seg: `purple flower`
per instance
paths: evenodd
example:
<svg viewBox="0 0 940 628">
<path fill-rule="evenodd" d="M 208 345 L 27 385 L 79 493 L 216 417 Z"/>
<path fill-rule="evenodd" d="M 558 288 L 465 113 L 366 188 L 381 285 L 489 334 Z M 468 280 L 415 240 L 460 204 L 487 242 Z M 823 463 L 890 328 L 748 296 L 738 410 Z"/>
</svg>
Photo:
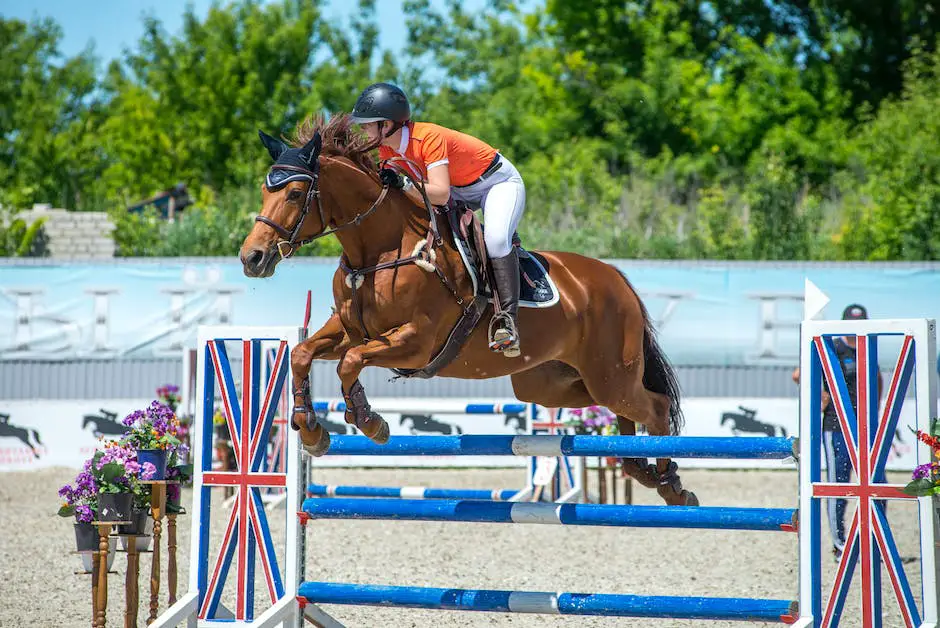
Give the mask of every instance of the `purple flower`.
<svg viewBox="0 0 940 628">
<path fill-rule="evenodd" d="M 927 479 L 930 477 L 932 465 L 931 463 L 925 463 L 927 464 L 920 465 L 915 468 L 913 472 L 912 479 L 916 480 L 923 479 Z"/>
<path fill-rule="evenodd" d="M 168 484 L 167 487 L 167 493 L 168 499 L 176 501 L 179 500 L 181 490 L 179 484 Z"/>
<path fill-rule="evenodd" d="M 94 520 L 94 513 L 89 505 L 78 505 L 75 509 L 76 517 L 79 522 L 90 522 Z"/>
<path fill-rule="evenodd" d="M 128 416 L 122 421 L 125 426 L 132 426 L 137 423 L 146 416 L 145 412 L 141 410 L 136 410 Z"/>
<path fill-rule="evenodd" d="M 58 496 L 66 500 L 71 503 L 73 499 L 74 495 L 74 489 L 69 485 L 63 485 L 58 491 Z"/>
<path fill-rule="evenodd" d="M 142 466 L 141 477 L 144 480 L 149 480 L 155 475 L 156 471 L 155 465 L 149 462 L 145 462 Z"/>
</svg>

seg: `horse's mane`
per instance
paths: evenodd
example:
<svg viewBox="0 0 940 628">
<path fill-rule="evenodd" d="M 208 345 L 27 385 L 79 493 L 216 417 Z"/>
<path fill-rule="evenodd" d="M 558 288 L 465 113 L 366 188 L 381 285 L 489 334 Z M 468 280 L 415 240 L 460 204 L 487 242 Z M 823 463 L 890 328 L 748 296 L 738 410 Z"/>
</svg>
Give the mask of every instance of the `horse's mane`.
<svg viewBox="0 0 940 628">
<path fill-rule="evenodd" d="M 369 153 L 378 146 L 378 142 L 371 142 L 367 136 L 354 130 L 349 115 L 345 113 L 339 113 L 326 120 L 322 114 L 307 117 L 297 125 L 294 136 L 291 140 L 294 147 L 302 146 L 312 139 L 315 133 L 319 130 L 322 141 L 322 154 L 334 156 L 345 157 L 367 172 L 376 173 L 376 165 Z"/>
</svg>

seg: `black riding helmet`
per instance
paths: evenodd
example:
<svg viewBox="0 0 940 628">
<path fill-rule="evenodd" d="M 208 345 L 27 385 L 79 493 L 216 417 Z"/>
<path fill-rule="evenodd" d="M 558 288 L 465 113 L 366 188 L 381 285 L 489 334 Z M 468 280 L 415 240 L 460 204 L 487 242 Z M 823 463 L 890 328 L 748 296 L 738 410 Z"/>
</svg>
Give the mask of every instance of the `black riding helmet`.
<svg viewBox="0 0 940 628">
<path fill-rule="evenodd" d="M 411 114 L 410 105 L 404 92 L 396 86 L 388 83 L 375 83 L 364 90 L 357 100 L 350 117 L 353 122 L 358 124 L 381 121 L 393 121 L 393 132 L 409 121 Z"/>
</svg>

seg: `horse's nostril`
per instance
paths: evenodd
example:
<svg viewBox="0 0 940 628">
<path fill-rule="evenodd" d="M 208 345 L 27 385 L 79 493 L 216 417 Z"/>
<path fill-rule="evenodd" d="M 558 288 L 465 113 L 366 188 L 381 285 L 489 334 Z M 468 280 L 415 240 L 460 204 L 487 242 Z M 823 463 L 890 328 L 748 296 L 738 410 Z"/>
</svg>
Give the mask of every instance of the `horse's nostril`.
<svg viewBox="0 0 940 628">
<path fill-rule="evenodd" d="M 246 256 L 244 261 L 245 265 L 251 268 L 256 269 L 262 265 L 264 261 L 264 252 L 260 250 L 256 249 L 249 252 Z"/>
</svg>

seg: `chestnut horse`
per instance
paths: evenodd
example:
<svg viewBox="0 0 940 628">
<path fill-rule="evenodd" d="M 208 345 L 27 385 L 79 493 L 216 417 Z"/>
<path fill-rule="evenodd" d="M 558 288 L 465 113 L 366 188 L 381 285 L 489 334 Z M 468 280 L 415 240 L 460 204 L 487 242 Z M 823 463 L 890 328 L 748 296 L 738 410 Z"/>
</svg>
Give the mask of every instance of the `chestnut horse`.
<svg viewBox="0 0 940 628">
<path fill-rule="evenodd" d="M 262 188 L 262 210 L 239 252 L 247 277 L 270 277 L 281 259 L 292 255 L 299 246 L 332 232 L 342 246 L 343 254 L 332 283 L 335 311 L 322 328 L 293 349 L 291 359 L 295 405 L 291 420 L 309 454 L 322 455 L 329 447 L 329 432 L 317 423 L 311 407 L 308 377 L 312 360 L 338 360 L 337 372 L 347 404 L 346 421 L 380 445 L 389 439 L 389 426 L 369 405 L 358 375 L 367 366 L 401 369 L 423 369 L 442 347 L 475 292 L 445 220 L 440 220 L 440 242 L 431 233 L 433 216 L 396 190 L 383 187 L 370 152 L 376 146 L 352 129 L 346 115 L 336 115 L 326 124 L 320 117 L 299 123 L 292 145 L 259 133 L 274 162 Z M 676 376 L 658 345 L 646 309 L 625 276 L 611 265 L 573 252 L 538 252 L 559 292 L 559 301 L 551 307 L 518 309 L 522 354 L 512 359 L 488 350 L 486 325 L 477 325 L 454 359 L 437 373 L 442 377 L 478 379 L 510 376 L 516 398 L 548 407 L 606 406 L 617 415 L 620 434 L 636 435 L 636 422 L 645 425 L 650 436 L 677 434 L 683 425 Z M 696 495 L 682 488 L 675 462 L 663 458 L 650 465 L 646 459 L 626 459 L 625 472 L 645 486 L 656 489 L 667 504 L 697 505 Z"/>
</svg>

